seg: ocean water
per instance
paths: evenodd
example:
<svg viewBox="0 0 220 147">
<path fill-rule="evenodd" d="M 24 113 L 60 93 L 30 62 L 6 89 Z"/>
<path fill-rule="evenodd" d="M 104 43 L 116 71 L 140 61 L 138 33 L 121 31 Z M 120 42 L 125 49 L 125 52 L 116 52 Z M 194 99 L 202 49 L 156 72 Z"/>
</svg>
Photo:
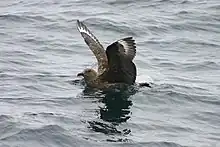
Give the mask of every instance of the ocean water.
<svg viewBox="0 0 220 147">
<path fill-rule="evenodd" d="M 103 146 L 116 147 L 120 146 L 151 147 L 220 147 L 220 0 L 214 0 L 101 0 L 87 1 L 83 0 L 0 0 L 0 147 L 64 147 Z M 114 41 L 124 37 L 131 36 L 137 41 L 137 54 L 134 60 L 138 70 L 137 82 L 152 82 L 152 88 L 143 87 L 132 91 L 126 91 L 106 93 L 85 90 L 80 78 L 75 75 L 87 67 L 96 67 L 96 60 L 82 38 L 76 27 L 76 19 L 83 21 L 105 47 Z"/>
</svg>

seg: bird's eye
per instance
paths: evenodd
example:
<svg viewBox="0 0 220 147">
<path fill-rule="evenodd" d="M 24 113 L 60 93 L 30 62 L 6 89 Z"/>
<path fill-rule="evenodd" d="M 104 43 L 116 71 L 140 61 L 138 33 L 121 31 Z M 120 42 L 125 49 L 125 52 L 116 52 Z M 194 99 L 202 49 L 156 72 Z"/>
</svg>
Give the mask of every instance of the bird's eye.
<svg viewBox="0 0 220 147">
<path fill-rule="evenodd" d="M 89 69 L 88 72 L 91 72 L 93 70 Z"/>
</svg>

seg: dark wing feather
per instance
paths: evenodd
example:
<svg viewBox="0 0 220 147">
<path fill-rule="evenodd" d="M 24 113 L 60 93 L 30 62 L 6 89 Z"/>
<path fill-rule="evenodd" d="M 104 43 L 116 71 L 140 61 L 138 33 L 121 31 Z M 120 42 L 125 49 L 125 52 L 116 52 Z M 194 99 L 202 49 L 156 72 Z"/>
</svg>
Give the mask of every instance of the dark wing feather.
<svg viewBox="0 0 220 147">
<path fill-rule="evenodd" d="M 105 51 L 103 47 L 98 40 L 91 32 L 86 26 L 86 25 L 81 22 L 78 19 L 77 21 L 77 27 L 79 31 L 84 39 L 86 43 L 95 56 L 98 62 L 98 74 L 101 74 L 106 70 L 107 66 L 108 62 L 107 64 L 107 59 Z"/>
<path fill-rule="evenodd" d="M 130 57 L 123 53 L 122 54 L 118 45 L 118 42 L 114 42 L 114 43 L 108 46 L 106 50 L 106 54 L 108 59 L 108 68 L 109 66 L 108 72 L 104 72 L 106 73 L 103 75 L 104 80 L 105 80 L 111 83 L 122 82 L 120 83 L 134 84 L 134 83 L 136 79 L 136 67 L 135 65 L 130 58 Z"/>
</svg>

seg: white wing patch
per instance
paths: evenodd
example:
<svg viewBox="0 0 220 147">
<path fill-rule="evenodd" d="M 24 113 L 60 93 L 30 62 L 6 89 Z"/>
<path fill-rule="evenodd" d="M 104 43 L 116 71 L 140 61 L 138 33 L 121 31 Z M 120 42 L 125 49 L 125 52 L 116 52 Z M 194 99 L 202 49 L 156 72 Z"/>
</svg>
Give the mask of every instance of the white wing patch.
<svg viewBox="0 0 220 147">
<path fill-rule="evenodd" d="M 129 47 L 127 42 L 123 40 L 119 40 L 118 43 L 121 43 L 119 44 L 123 45 L 123 46 L 126 51 L 130 48 Z"/>
<path fill-rule="evenodd" d="M 132 37 L 126 37 L 128 38 L 124 38 L 117 41 L 122 47 L 119 47 L 120 51 L 125 53 L 131 60 L 133 60 L 136 54 L 136 45 L 135 40 L 132 39 Z"/>
<path fill-rule="evenodd" d="M 98 40 L 89 30 L 85 25 L 78 20 L 77 21 L 77 25 L 78 23 L 77 28 L 78 29 L 80 33 L 82 33 L 83 36 L 83 32 L 84 33 L 90 37 L 92 39 L 98 44 L 101 45 Z"/>
</svg>

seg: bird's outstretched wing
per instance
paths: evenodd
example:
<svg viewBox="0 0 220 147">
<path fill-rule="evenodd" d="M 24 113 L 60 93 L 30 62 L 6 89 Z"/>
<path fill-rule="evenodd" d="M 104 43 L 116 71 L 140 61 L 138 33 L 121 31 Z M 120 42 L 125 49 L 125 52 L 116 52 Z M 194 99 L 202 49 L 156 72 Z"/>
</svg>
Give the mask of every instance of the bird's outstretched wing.
<svg viewBox="0 0 220 147">
<path fill-rule="evenodd" d="M 98 40 L 91 32 L 86 26 L 86 25 L 78 20 L 77 21 L 77 27 L 79 31 L 84 39 L 86 43 L 95 56 L 98 62 L 98 74 L 102 74 L 106 69 L 108 65 L 107 57 L 105 51 L 103 47 Z"/>
<path fill-rule="evenodd" d="M 124 38 L 117 41 L 115 42 L 118 42 L 118 46 L 119 50 L 121 53 L 125 53 L 125 54 L 129 59 L 133 60 L 136 54 L 136 45 L 135 40 L 131 37 L 126 37 L 128 38 Z"/>
</svg>

